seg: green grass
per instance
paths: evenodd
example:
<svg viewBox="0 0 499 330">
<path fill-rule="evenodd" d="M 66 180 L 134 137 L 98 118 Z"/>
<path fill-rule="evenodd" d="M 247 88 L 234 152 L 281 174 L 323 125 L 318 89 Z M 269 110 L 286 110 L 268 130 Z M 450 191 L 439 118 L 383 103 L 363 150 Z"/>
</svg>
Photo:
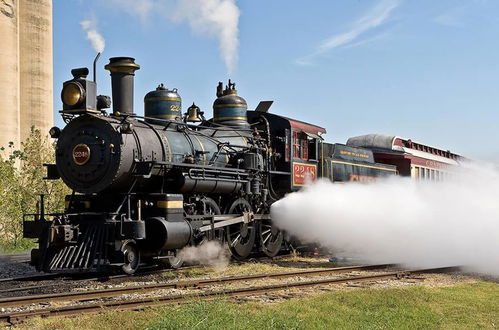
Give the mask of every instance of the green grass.
<svg viewBox="0 0 499 330">
<path fill-rule="evenodd" d="M 248 262 L 240 264 L 233 263 L 229 265 L 221 270 L 217 270 L 211 267 L 190 268 L 174 270 L 166 272 L 161 275 L 164 279 L 178 279 L 204 276 L 215 277 L 237 276 L 258 274 L 265 273 L 288 272 L 303 270 L 305 264 L 309 270 L 312 267 L 320 268 L 327 264 L 330 267 L 334 267 L 334 264 L 326 262 L 317 262 L 317 259 L 297 258 L 290 257 L 282 261 L 278 261 L 279 264 L 267 263 L 252 263 Z"/>
<path fill-rule="evenodd" d="M 294 299 L 274 304 L 252 303 L 237 304 L 223 300 L 209 302 L 195 301 L 188 304 L 151 309 L 144 312 L 110 312 L 95 316 L 82 316 L 78 318 L 66 319 L 57 318 L 32 320 L 22 327 L 33 329 L 71 328 L 112 329 L 296 329 L 484 329 L 492 329 L 499 328 L 499 284 L 479 282 L 439 288 L 413 287 L 382 289 L 360 289 L 332 292 L 299 299 Z"/>
</svg>

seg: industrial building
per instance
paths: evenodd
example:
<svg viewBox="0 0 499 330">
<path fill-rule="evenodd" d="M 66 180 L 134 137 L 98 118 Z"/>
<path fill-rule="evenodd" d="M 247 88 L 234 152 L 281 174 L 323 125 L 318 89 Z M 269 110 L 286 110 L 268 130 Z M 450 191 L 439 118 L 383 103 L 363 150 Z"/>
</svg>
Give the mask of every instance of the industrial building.
<svg viewBox="0 0 499 330">
<path fill-rule="evenodd" d="M 2 114 L 2 121 L 0 121 L 0 147 L 7 147 L 12 141 L 15 148 L 19 148 L 21 143 L 29 136 L 32 125 L 46 134 L 53 124 L 53 113 L 52 32 L 52 0 L 1 0 L 0 7 L 0 71 L 0 110 Z"/>
</svg>

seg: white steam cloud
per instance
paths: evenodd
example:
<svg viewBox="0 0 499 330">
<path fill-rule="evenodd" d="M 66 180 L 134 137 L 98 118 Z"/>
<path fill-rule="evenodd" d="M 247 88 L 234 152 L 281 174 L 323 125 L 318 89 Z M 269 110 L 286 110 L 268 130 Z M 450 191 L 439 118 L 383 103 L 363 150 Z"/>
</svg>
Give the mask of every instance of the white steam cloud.
<svg viewBox="0 0 499 330">
<path fill-rule="evenodd" d="M 212 36 L 217 38 L 219 43 L 220 52 L 229 73 L 234 71 L 237 61 L 237 52 L 239 43 L 238 36 L 238 25 L 240 12 L 234 0 L 179 0 L 177 9 L 174 13 L 173 19 L 176 21 L 188 21 L 193 31 L 202 35 Z"/>
<path fill-rule="evenodd" d="M 184 261 L 188 263 L 198 263 L 202 265 L 210 266 L 214 268 L 219 271 L 224 269 L 228 266 L 230 259 L 228 249 L 224 248 L 219 242 L 215 241 L 208 241 L 198 246 L 191 246 L 183 248 L 179 253 L 179 257 L 183 258 Z"/>
<path fill-rule="evenodd" d="M 228 73 L 232 73 L 237 65 L 239 40 L 238 37 L 239 31 L 238 27 L 240 12 L 235 0 L 121 0 L 105 0 L 106 3 L 112 5 L 114 10 L 120 9 L 139 19 L 143 25 L 148 25 L 152 20 L 153 15 L 159 15 L 171 22 L 178 23 L 187 22 L 190 26 L 192 31 L 197 34 L 218 39 L 220 53 L 227 69 Z"/>
<path fill-rule="evenodd" d="M 443 182 L 423 182 L 400 177 L 383 180 L 370 184 L 347 183 L 343 184 L 334 184 L 324 180 L 311 184 L 275 203 L 272 208 L 272 217 L 279 227 L 305 242 L 319 244 L 330 249 L 334 253 L 355 257 L 370 263 L 401 263 L 411 267 L 466 266 L 473 270 L 499 276 L 499 171 L 491 166 L 482 166 L 467 169 L 451 180 Z"/>
<path fill-rule="evenodd" d="M 80 24 L 84 32 L 86 32 L 86 38 L 91 42 L 93 49 L 97 52 L 103 52 L 103 51 L 105 47 L 105 40 L 103 36 L 98 32 L 97 27 L 97 21 L 95 18 L 91 18 L 93 19 L 81 21 Z"/>
</svg>

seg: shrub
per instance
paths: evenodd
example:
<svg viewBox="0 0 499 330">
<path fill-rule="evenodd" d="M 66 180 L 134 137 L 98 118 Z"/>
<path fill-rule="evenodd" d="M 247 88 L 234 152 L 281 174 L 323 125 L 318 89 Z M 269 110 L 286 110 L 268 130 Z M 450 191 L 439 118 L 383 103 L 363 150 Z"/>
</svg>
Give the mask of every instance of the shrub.
<svg viewBox="0 0 499 330">
<path fill-rule="evenodd" d="M 64 198 L 70 191 L 61 180 L 42 180 L 46 173 L 43 163 L 53 163 L 55 146 L 49 138 L 33 127 L 30 136 L 22 143 L 19 151 L 11 142 L 7 148 L 1 148 L 3 155 L 0 155 L 0 249 L 7 250 L 25 250 L 34 245 L 34 240 L 22 239 L 22 226 L 23 214 L 36 213 L 38 208 L 40 194 L 45 194 L 45 212 L 61 212 L 64 207 Z"/>
</svg>

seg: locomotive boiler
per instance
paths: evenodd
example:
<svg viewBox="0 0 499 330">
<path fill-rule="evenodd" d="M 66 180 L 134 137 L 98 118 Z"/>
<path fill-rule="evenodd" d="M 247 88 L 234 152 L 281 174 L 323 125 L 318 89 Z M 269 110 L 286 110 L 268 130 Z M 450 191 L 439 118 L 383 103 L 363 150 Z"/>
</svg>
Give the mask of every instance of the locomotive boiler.
<svg viewBox="0 0 499 330">
<path fill-rule="evenodd" d="M 326 143 L 320 135 L 326 131 L 321 127 L 269 113 L 270 102 L 261 102 L 254 111 L 248 111 L 246 101 L 239 96 L 234 83 L 219 83 L 213 105 L 213 118 L 207 120 L 200 108 L 193 103 L 183 114 L 181 97 L 177 89 L 169 89 L 162 84 L 144 97 L 144 116 L 137 115 L 133 109 L 134 74 L 141 67 L 130 57 L 114 57 L 104 68 L 110 71 L 112 86 L 112 111 L 107 111 L 111 98 L 97 94 L 96 82 L 87 79 L 88 68 L 72 69 L 73 79 L 64 82 L 61 94 L 64 109 L 60 112 L 67 124 L 63 129 L 51 128 L 50 135 L 56 139 L 55 164 L 47 165 L 47 179 L 61 179 L 74 192 L 67 196 L 64 213 L 44 214 L 43 198 L 41 212 L 24 221 L 24 236 L 38 239 L 39 247 L 32 252 L 32 261 L 41 271 L 98 271 L 117 266 L 127 273 L 133 273 L 143 264 L 162 263 L 175 268 L 183 264 L 177 253 L 185 246 L 202 244 L 208 240 L 216 240 L 226 245 L 235 259 L 244 259 L 253 254 L 274 256 L 287 246 L 283 233 L 273 225 L 269 213 L 271 205 L 285 194 L 299 189 L 307 182 L 322 177 L 335 181 L 347 181 L 362 177 L 373 178 L 397 173 L 393 166 L 374 163 L 371 150 Z"/>
</svg>

